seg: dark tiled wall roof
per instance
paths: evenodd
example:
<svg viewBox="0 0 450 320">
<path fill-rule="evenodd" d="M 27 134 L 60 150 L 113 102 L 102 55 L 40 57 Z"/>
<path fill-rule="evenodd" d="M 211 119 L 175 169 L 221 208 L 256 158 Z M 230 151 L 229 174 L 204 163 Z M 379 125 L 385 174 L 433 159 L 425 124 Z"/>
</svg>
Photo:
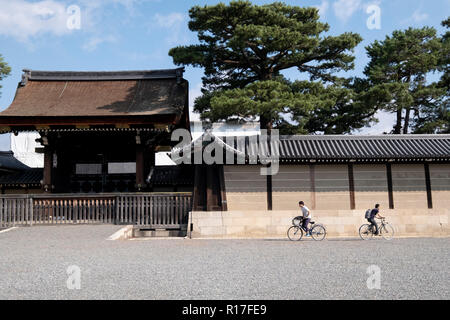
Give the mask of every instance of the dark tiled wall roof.
<svg viewBox="0 0 450 320">
<path fill-rule="evenodd" d="M 38 186 L 43 178 L 43 168 L 30 168 L 25 170 L 7 174 L 0 175 L 0 185 L 7 186 L 24 185 L 22 184 L 29 185 Z"/>
<path fill-rule="evenodd" d="M 321 160 L 325 159 L 334 160 L 348 160 L 377 159 L 394 160 L 407 159 L 411 160 L 436 159 L 450 160 L 450 135 L 411 135 L 389 136 L 280 136 L 279 151 L 280 159 L 289 160 Z M 222 137 L 221 139 L 227 143 L 231 147 L 251 157 L 258 155 L 258 143 L 254 137 L 245 137 L 245 144 L 239 144 L 236 137 L 231 141 Z M 268 154 L 267 143 L 261 142 L 259 145 L 264 154 Z M 276 150 L 273 144 L 272 150 Z"/>
<path fill-rule="evenodd" d="M 13 152 L 11 151 L 0 151 L 0 169 L 7 170 L 22 170 L 30 168 L 15 158 Z"/>
<path fill-rule="evenodd" d="M 362 136 L 354 137 L 346 137 L 305 137 L 281 137 L 280 154 L 282 158 L 335 158 L 348 159 L 353 158 L 357 159 L 384 158 L 394 159 L 401 158 L 450 158 L 450 136 L 412 136 L 386 137 L 380 136 L 366 137 Z"/>
</svg>

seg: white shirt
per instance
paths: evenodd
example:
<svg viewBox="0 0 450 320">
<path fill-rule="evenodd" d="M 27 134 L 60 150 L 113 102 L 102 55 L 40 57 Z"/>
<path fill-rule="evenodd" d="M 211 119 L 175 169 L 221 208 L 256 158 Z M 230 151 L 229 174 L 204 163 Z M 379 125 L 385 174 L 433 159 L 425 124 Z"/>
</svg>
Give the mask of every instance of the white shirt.
<svg viewBox="0 0 450 320">
<path fill-rule="evenodd" d="M 306 218 L 311 219 L 312 217 L 311 213 L 308 207 L 304 206 L 301 208 L 302 214 L 303 212 L 303 217 Z M 309 216 L 308 214 L 309 211 Z"/>
</svg>

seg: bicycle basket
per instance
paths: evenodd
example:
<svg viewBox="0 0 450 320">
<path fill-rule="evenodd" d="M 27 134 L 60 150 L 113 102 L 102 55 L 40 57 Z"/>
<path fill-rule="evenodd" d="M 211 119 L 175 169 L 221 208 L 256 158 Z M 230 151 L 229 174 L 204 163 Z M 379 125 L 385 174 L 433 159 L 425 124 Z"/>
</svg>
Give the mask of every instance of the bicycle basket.
<svg viewBox="0 0 450 320">
<path fill-rule="evenodd" d="M 295 226 L 300 226 L 303 220 L 303 217 L 301 216 L 297 216 L 299 217 L 295 217 L 292 221 L 292 224 Z"/>
</svg>

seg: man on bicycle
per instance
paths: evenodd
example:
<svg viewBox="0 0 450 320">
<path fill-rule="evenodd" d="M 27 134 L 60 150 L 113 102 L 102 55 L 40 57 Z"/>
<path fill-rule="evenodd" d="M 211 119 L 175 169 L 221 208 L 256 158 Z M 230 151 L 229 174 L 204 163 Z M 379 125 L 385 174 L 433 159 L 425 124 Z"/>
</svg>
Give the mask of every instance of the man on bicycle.
<svg viewBox="0 0 450 320">
<path fill-rule="evenodd" d="M 376 230 L 375 235 L 379 235 L 379 229 L 377 224 L 375 220 L 375 218 L 380 219 L 385 219 L 379 213 L 380 204 L 376 204 L 374 210 L 373 208 L 370 214 L 370 217 L 367 219 L 375 229 Z"/>
<path fill-rule="evenodd" d="M 310 231 L 308 227 L 309 224 L 311 220 L 311 213 L 308 207 L 306 207 L 303 201 L 299 201 L 299 206 L 301 210 L 303 215 L 302 226 L 303 228 L 306 232 L 306 236 L 310 236 Z"/>
</svg>

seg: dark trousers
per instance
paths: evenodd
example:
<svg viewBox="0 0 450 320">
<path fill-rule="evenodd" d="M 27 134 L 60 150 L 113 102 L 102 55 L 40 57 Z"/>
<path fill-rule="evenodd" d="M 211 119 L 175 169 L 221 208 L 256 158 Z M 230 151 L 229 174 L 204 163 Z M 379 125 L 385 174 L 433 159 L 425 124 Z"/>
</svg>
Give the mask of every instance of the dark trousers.
<svg viewBox="0 0 450 320">
<path fill-rule="evenodd" d="M 307 234 L 309 231 L 308 226 L 310 221 L 312 220 L 308 218 L 307 219 L 303 219 L 302 227 L 306 230 Z"/>
<path fill-rule="evenodd" d="M 372 225 L 374 226 L 376 231 L 375 234 L 378 235 L 378 226 L 376 222 L 375 223 L 375 218 L 371 218 L 367 219 L 371 224 Z"/>
</svg>

